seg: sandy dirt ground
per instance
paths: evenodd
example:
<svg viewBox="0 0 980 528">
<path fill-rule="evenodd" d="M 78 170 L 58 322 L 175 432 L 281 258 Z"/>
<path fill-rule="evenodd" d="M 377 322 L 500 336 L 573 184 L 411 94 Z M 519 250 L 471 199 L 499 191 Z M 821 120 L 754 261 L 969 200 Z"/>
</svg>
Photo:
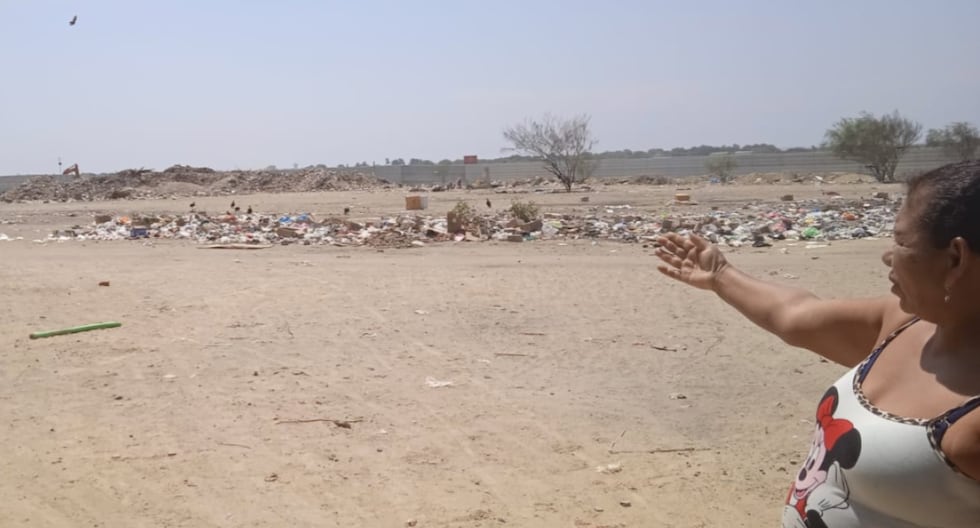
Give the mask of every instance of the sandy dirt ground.
<svg viewBox="0 0 980 528">
<path fill-rule="evenodd" d="M 786 345 L 755 328 L 712 296 L 671 282 L 657 273 L 652 248 L 614 242 L 445 243 L 407 250 L 288 246 L 256 251 L 202 250 L 188 242 L 152 241 L 33 243 L 54 229 L 90 221 L 92 212 L 183 212 L 182 201 L 0 205 L 0 231 L 26 240 L 0 243 L 0 472 L 0 527 L 410 526 L 427 527 L 774 527 L 797 465 L 806 454 L 817 398 L 844 369 Z M 754 274 L 813 289 L 826 297 L 887 293 L 886 271 L 878 259 L 888 240 L 861 240 L 808 250 L 801 244 L 729 251 L 733 263 Z M 400 207 L 401 191 L 239 196 L 260 211 L 332 213 L 351 204 L 354 216 L 368 218 Z M 730 207 L 791 192 L 803 198 L 831 189 L 856 197 L 891 188 L 862 185 L 819 188 L 799 185 L 694 189 L 699 205 Z M 591 204 L 627 204 L 654 211 L 675 189 L 621 186 L 591 194 Z M 30 332 L 106 320 L 121 321 L 121 328 L 29 341 Z M 432 210 L 445 210 L 459 198 L 505 206 L 510 196 L 476 192 L 433 194 Z M 531 197 L 546 211 L 585 210 L 575 193 Z M 221 209 L 226 198 L 198 198 L 198 208 Z"/>
</svg>

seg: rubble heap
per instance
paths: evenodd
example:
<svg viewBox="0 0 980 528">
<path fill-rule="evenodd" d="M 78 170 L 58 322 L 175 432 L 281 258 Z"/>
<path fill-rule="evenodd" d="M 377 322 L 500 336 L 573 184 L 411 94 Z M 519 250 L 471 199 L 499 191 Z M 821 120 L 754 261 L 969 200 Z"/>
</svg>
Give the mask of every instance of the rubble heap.
<svg viewBox="0 0 980 528">
<path fill-rule="evenodd" d="M 866 201 L 841 200 L 747 205 L 737 210 L 694 213 L 672 208 L 656 214 L 636 211 L 629 205 L 595 207 L 586 215 L 548 213 L 530 222 L 519 221 L 507 212 L 461 218 L 421 215 L 405 213 L 362 222 L 340 217 L 316 218 L 311 214 L 226 214 L 211 216 L 202 213 L 156 216 L 98 216 L 93 224 L 54 232 L 47 240 L 111 240 L 133 238 L 177 239 L 210 244 L 325 244 L 343 246 L 405 247 L 423 245 L 428 242 L 497 240 L 520 241 L 540 239 L 600 239 L 627 242 L 652 242 L 659 235 L 669 232 L 698 233 L 715 243 L 736 247 L 747 245 L 766 247 L 779 240 L 809 240 L 820 241 L 889 236 L 892 232 L 898 203 L 883 198 Z"/>
<path fill-rule="evenodd" d="M 0 200 L 8 202 L 21 201 L 92 201 L 118 199 L 151 199 L 184 196 L 223 195 L 246 192 L 301 192 L 331 190 L 361 190 L 379 187 L 388 184 L 372 175 L 354 171 L 340 171 L 317 167 L 290 171 L 273 170 L 220 172 L 209 168 L 176 165 L 161 172 L 143 169 L 126 170 L 114 174 L 81 178 L 65 182 L 49 176 L 33 178 L 0 195 Z"/>
</svg>

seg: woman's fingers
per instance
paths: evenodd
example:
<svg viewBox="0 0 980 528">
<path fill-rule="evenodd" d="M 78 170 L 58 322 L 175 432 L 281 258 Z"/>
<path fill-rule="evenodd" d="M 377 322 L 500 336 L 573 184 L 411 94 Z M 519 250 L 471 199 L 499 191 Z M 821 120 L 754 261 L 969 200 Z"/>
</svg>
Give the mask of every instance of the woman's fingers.
<svg viewBox="0 0 980 528">
<path fill-rule="evenodd" d="M 674 254 L 678 254 L 681 250 L 679 246 L 669 239 L 663 239 L 661 243 L 661 247 L 670 253 Z"/>
<path fill-rule="evenodd" d="M 670 267 L 663 265 L 658 265 L 657 267 L 658 271 L 667 276 L 677 280 L 683 280 L 679 269 Z"/>
<path fill-rule="evenodd" d="M 704 238 L 699 235 L 692 233 L 689 238 L 694 242 L 696 248 L 701 251 L 707 250 L 710 245 L 708 241 Z"/>
<path fill-rule="evenodd" d="M 687 236 L 681 236 L 675 233 L 669 233 L 656 238 L 659 245 L 655 250 L 655 255 L 662 260 L 663 264 L 657 265 L 658 271 L 665 275 L 681 282 L 699 287 L 704 287 L 704 271 L 701 267 L 700 262 L 702 252 L 711 249 L 711 244 L 704 238 L 692 233 Z"/>
<path fill-rule="evenodd" d="M 683 264 L 684 260 L 676 255 L 669 252 L 663 248 L 657 248 L 654 253 L 663 261 L 667 264 L 675 268 L 681 268 Z"/>
<path fill-rule="evenodd" d="M 693 233 L 683 237 L 675 233 L 669 233 L 662 236 L 657 239 L 658 243 L 668 251 L 682 257 L 688 256 L 691 252 L 705 250 L 708 246 L 708 242 L 701 237 Z"/>
<path fill-rule="evenodd" d="M 659 236 L 657 241 L 662 245 L 672 247 L 677 247 L 681 246 L 683 242 L 683 238 L 675 233 L 669 233 Z"/>
</svg>

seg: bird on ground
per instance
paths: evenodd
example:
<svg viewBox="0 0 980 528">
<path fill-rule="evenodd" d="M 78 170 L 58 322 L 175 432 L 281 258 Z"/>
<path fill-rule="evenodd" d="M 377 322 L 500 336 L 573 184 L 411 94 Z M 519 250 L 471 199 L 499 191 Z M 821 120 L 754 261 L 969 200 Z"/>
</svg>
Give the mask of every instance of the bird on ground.
<svg viewBox="0 0 980 528">
<path fill-rule="evenodd" d="M 492 208 L 492 204 L 490 200 L 488 198 L 486 201 L 486 204 L 488 208 Z"/>
<path fill-rule="evenodd" d="M 230 205 L 231 208 L 234 208 L 236 206 L 235 201 L 232 201 Z"/>
<path fill-rule="evenodd" d="M 343 211 L 344 213 L 344 215 L 349 215 L 350 211 L 350 207 L 345 207 Z"/>
<path fill-rule="evenodd" d="M 196 204 L 196 202 L 192 202 L 191 204 L 190 202 L 190 208 L 193 209 L 195 208 Z"/>
<path fill-rule="evenodd" d="M 252 206 L 248 206 L 246 213 L 250 215 L 253 214 L 253 210 Z"/>
<path fill-rule="evenodd" d="M 236 206 L 234 209 L 234 210 L 236 213 L 240 212 L 241 208 Z"/>
<path fill-rule="evenodd" d="M 74 15 L 72 19 L 69 21 L 69 25 L 72 26 L 73 26 L 76 24 L 77 20 L 77 15 Z"/>
</svg>

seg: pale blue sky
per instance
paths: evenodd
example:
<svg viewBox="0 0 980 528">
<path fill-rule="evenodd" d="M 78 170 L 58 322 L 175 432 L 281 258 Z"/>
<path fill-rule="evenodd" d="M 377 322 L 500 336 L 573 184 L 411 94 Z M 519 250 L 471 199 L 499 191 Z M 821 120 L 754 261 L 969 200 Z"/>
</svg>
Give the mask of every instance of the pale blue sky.
<svg viewBox="0 0 980 528">
<path fill-rule="evenodd" d="M 826 128 L 843 115 L 898 110 L 929 128 L 964 119 L 980 126 L 980 0 L 668 1 L 434 1 L 168 0 L 0 0 L 0 174 L 53 172 L 59 156 L 93 173 L 143 166 L 160 170 L 176 162 L 224 169 L 343 163 L 414 157 L 433 159 L 501 155 L 503 126 L 549 111 L 561 115 L 589 113 L 601 150 L 765 142 L 784 147 L 818 145 Z M 76 27 L 67 26 L 74 13 L 79 17 Z"/>
</svg>

